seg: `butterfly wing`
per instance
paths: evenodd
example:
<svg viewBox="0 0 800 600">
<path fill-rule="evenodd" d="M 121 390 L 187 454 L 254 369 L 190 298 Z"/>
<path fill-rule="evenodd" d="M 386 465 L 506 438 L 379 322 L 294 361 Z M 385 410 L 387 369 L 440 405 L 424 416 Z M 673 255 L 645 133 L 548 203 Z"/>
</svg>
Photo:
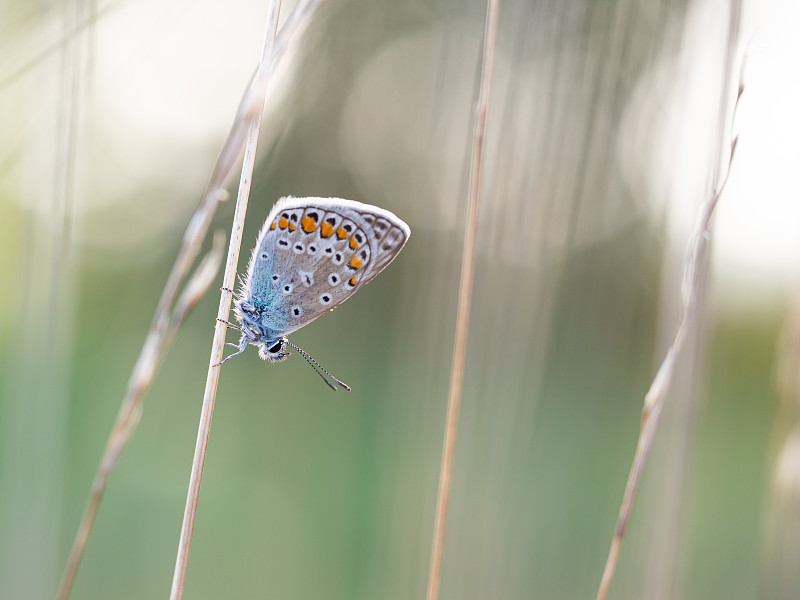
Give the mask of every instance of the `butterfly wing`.
<svg viewBox="0 0 800 600">
<path fill-rule="evenodd" d="M 262 228 L 249 265 L 245 294 L 255 305 L 263 307 L 264 323 L 278 338 L 299 329 L 346 300 L 387 266 L 398 254 L 410 236 L 410 229 L 403 221 L 390 212 L 377 207 L 349 200 L 334 198 L 299 198 L 285 197 L 276 203 Z"/>
</svg>

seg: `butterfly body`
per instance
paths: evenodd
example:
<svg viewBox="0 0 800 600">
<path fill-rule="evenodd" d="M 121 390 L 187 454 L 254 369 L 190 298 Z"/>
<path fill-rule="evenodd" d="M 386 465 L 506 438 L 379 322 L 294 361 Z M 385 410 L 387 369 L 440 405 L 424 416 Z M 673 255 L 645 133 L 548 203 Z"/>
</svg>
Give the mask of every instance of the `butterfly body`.
<svg viewBox="0 0 800 600">
<path fill-rule="evenodd" d="M 288 335 L 310 323 L 346 300 L 387 266 L 398 254 L 410 236 L 410 228 L 390 211 L 354 201 L 336 198 L 299 198 L 287 197 L 279 200 L 272 209 L 261 230 L 250 260 L 246 278 L 234 304 L 235 314 L 241 325 L 242 337 L 235 355 L 243 352 L 248 344 L 257 345 L 261 358 L 275 362 L 284 361 L 288 354 L 285 350 Z"/>
</svg>

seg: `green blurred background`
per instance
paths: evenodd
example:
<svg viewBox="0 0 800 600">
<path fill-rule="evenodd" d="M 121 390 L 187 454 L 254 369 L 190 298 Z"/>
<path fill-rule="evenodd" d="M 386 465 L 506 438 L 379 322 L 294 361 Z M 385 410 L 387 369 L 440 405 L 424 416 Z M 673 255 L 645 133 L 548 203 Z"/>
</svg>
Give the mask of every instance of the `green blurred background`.
<svg viewBox="0 0 800 600">
<path fill-rule="evenodd" d="M 800 449 L 797 435 L 797 368 L 800 322 L 797 316 L 798 215 L 796 180 L 797 88 L 785 83 L 796 46 L 779 45 L 799 19 L 792 3 L 620 2 L 502 1 L 466 375 L 444 561 L 442 599 L 592 598 L 598 585 L 636 441 L 643 397 L 676 327 L 684 251 L 695 213 L 728 141 L 720 138 L 720 122 L 728 122 L 745 41 L 750 43 L 753 70 L 737 121 L 740 143 L 729 192 L 721 201 L 697 330 L 678 371 L 611 590 L 614 598 L 796 598 L 800 592 Z M 317 14 L 270 90 L 239 270 L 271 205 L 281 195 L 339 196 L 380 205 L 408 221 L 413 233 L 405 250 L 385 272 L 346 304 L 291 338 L 354 390 L 333 394 L 298 356 L 270 366 L 252 348 L 222 369 L 186 587 L 186 598 L 408 599 L 424 596 L 452 351 L 474 99 L 479 75 L 485 5 L 480 3 L 327 1 Z M 6 292 L 0 296 L 0 598 L 53 598 L 106 439 L 186 224 L 198 201 L 260 51 L 266 8 L 261 2 L 8 2 L 2 3 L 0 78 L 0 271 Z M 74 588 L 73 598 L 155 598 L 169 594 L 218 300 L 212 290 L 188 320 L 145 401 L 142 423 L 114 471 Z M 229 231 L 233 202 L 217 212 L 214 227 Z"/>
</svg>

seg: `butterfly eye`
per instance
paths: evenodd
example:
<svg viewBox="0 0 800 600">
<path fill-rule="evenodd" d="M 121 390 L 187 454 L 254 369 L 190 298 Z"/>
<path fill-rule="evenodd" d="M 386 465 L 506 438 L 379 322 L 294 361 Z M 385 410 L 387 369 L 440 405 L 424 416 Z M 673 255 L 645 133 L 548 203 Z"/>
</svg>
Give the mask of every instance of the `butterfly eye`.
<svg viewBox="0 0 800 600">
<path fill-rule="evenodd" d="M 263 346 L 259 349 L 258 354 L 263 359 L 273 363 L 285 361 L 289 354 L 288 352 L 284 352 L 283 349 L 285 348 L 286 338 L 283 337 L 269 347 Z"/>
<path fill-rule="evenodd" d="M 266 345 L 262 345 L 259 350 L 259 355 L 263 360 L 267 360 L 272 363 L 276 363 L 283 362 L 290 354 L 284 351 L 287 339 L 284 337 L 278 339 L 272 346 L 268 347 Z"/>
</svg>

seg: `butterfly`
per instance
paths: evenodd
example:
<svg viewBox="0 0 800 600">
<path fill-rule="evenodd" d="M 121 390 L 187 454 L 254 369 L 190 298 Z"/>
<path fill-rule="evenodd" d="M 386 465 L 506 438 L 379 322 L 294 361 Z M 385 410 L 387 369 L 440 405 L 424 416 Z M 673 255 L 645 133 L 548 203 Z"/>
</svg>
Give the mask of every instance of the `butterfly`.
<svg viewBox="0 0 800 600">
<path fill-rule="evenodd" d="M 280 363 L 288 357 L 287 345 L 299 352 L 333 390 L 337 388 L 321 372 L 346 389 L 351 388 L 334 377 L 305 352 L 287 340 L 287 335 L 307 325 L 349 298 L 385 268 L 399 253 L 409 238 L 410 230 L 407 224 L 392 213 L 378 207 L 346 199 L 313 197 L 297 198 L 289 196 L 280 199 L 271 210 L 260 232 L 249 263 L 246 278 L 235 296 L 234 313 L 241 326 L 228 323 L 242 333 L 239 345 L 228 344 L 239 349 L 224 359 L 220 364 L 243 352 L 249 343 L 259 347 L 260 358 Z"/>
</svg>

